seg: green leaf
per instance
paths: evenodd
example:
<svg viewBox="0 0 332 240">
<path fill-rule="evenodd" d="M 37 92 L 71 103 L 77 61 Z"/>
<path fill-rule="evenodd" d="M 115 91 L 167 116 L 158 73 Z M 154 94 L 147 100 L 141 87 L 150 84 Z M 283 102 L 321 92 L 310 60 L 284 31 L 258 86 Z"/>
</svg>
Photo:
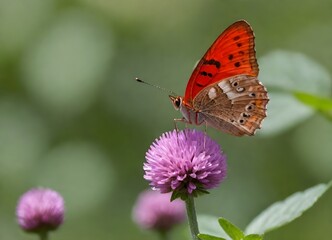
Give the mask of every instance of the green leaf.
<svg viewBox="0 0 332 240">
<path fill-rule="evenodd" d="M 220 226 L 218 223 L 218 218 L 214 216 L 206 215 L 198 215 L 197 219 L 198 221 L 200 232 L 203 233 L 207 234 L 221 237 L 226 239 L 230 239 L 229 238 L 222 228 Z"/>
<path fill-rule="evenodd" d="M 290 196 L 283 201 L 277 202 L 273 204 L 265 210 L 252 221 L 247 227 L 245 233 L 256 233 L 263 234 L 267 232 L 280 227 L 292 221 L 302 215 L 304 211 L 310 208 L 327 190 L 330 186 L 330 184 L 319 184 L 302 192 L 298 192 Z"/>
<path fill-rule="evenodd" d="M 318 110 L 327 111 L 332 110 L 332 99 L 330 98 L 322 97 L 307 93 L 301 92 L 294 92 L 294 96 L 300 101 L 305 104 L 314 108 Z"/>
<path fill-rule="evenodd" d="M 260 70 L 259 79 L 267 88 L 270 101 L 267 106 L 267 118 L 264 120 L 262 128 L 258 133 L 262 135 L 269 135 L 279 133 L 288 129 L 305 120 L 314 114 L 313 109 L 299 101 L 293 94 L 295 92 L 304 92 L 315 95 L 328 97 L 331 92 L 331 78 L 328 71 L 318 63 L 303 54 L 278 50 L 270 53 L 259 59 Z"/>
<path fill-rule="evenodd" d="M 271 135 L 279 133 L 293 127 L 300 122 L 308 118 L 313 115 L 314 111 L 313 109 L 307 106 L 302 104 L 292 95 L 288 93 L 278 92 L 270 92 L 269 95 L 270 100 L 267 107 L 267 117 L 263 122 L 262 129 L 258 133 L 262 135 Z"/>
<path fill-rule="evenodd" d="M 242 240 L 263 240 L 263 235 L 253 234 L 252 234 L 245 236 L 246 237 Z"/>
<path fill-rule="evenodd" d="M 230 222 L 223 218 L 219 218 L 218 220 L 220 225 L 229 236 L 234 240 L 240 240 L 244 238 L 244 235 L 242 231 L 236 226 Z"/>
<path fill-rule="evenodd" d="M 293 91 L 305 92 L 318 95 L 328 96 L 331 92 L 331 78 L 328 71 L 324 67 L 307 56 L 301 53 L 280 50 L 276 50 L 266 55 L 259 59 L 260 71 L 259 78 L 269 91 L 277 90 L 281 90 L 285 92 L 295 92 Z"/>
<path fill-rule="evenodd" d="M 171 197 L 170 201 L 172 202 L 173 201 L 177 199 L 177 198 L 181 198 L 181 194 L 177 191 L 173 191 Z"/>
<path fill-rule="evenodd" d="M 198 237 L 202 240 L 227 240 L 224 238 L 216 237 L 211 235 L 205 234 L 198 234 Z"/>
<path fill-rule="evenodd" d="M 188 193 L 186 189 L 184 187 L 183 189 L 177 190 L 175 190 L 172 192 L 171 201 L 175 201 L 174 200 L 179 198 L 184 201 L 186 201 L 188 197 Z M 192 196 L 195 197 L 197 197 L 201 195 L 208 194 L 210 193 L 206 190 L 202 188 L 204 187 L 198 186 L 198 188 L 194 191 L 192 192 Z"/>
</svg>

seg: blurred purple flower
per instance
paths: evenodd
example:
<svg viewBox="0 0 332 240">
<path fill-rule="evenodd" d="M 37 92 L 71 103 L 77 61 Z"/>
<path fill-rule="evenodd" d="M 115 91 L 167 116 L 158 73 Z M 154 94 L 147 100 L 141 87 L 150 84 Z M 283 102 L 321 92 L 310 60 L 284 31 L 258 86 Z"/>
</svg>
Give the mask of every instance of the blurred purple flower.
<svg viewBox="0 0 332 240">
<path fill-rule="evenodd" d="M 18 222 L 21 228 L 26 231 L 39 233 L 54 230 L 59 227 L 62 223 L 64 218 L 64 201 L 61 195 L 55 191 L 50 189 L 44 188 L 36 188 L 30 190 L 22 195 L 18 203 L 16 211 Z"/>
<path fill-rule="evenodd" d="M 136 203 L 133 209 L 133 219 L 142 229 L 156 230 L 160 232 L 167 232 L 176 225 L 184 221 L 186 217 L 185 205 L 183 201 L 177 200 L 170 202 L 170 194 L 162 194 L 159 192 L 150 190 L 146 190 L 140 194 Z"/>
<path fill-rule="evenodd" d="M 151 186 L 155 189 L 160 190 L 161 193 L 173 192 L 172 200 L 179 197 L 185 199 L 188 194 L 195 196 L 201 193 L 207 193 L 206 189 L 216 188 L 225 177 L 227 168 L 226 161 L 226 157 L 223 153 L 219 145 L 204 133 L 196 130 L 188 129 L 178 132 L 176 130 L 164 133 L 160 138 L 155 140 L 146 154 L 146 161 L 144 164 L 145 173 L 144 178 L 149 181 Z"/>
</svg>

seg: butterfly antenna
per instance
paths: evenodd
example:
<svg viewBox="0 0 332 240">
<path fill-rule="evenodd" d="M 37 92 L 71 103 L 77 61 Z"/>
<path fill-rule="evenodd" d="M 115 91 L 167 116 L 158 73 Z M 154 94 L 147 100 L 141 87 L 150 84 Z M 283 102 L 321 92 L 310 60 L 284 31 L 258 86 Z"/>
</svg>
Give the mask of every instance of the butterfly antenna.
<svg viewBox="0 0 332 240">
<path fill-rule="evenodd" d="M 168 92 L 172 95 L 174 96 L 178 96 L 177 94 L 172 91 L 169 90 L 165 88 L 161 87 L 157 85 L 152 84 L 144 81 L 136 77 L 135 80 L 138 82 L 143 83 L 150 86 L 154 87 L 160 90 Z"/>
</svg>

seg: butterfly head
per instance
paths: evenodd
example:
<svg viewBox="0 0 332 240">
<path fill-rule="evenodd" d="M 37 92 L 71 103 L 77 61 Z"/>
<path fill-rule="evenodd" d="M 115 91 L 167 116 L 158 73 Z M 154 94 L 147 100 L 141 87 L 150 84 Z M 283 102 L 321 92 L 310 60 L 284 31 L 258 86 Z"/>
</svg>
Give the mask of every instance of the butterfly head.
<svg viewBox="0 0 332 240">
<path fill-rule="evenodd" d="M 175 96 L 169 95 L 169 97 L 171 100 L 175 109 L 178 110 L 180 110 L 182 105 L 182 97 L 178 96 Z"/>
</svg>

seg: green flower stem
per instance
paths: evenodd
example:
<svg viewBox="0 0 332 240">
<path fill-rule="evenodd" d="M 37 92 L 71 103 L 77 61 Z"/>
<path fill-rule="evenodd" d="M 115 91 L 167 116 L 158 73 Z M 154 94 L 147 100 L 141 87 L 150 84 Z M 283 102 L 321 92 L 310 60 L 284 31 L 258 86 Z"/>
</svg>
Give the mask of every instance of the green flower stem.
<svg viewBox="0 0 332 240">
<path fill-rule="evenodd" d="M 200 239 L 196 236 L 200 233 L 199 232 L 197 220 L 196 214 L 194 201 L 194 197 L 190 195 L 189 195 L 185 202 L 186 203 L 186 207 L 188 219 L 192 237 L 193 240 L 198 240 Z"/>
<path fill-rule="evenodd" d="M 40 235 L 40 240 L 48 240 L 48 231 L 43 231 L 41 233 L 40 231 L 39 237 Z"/>
</svg>

